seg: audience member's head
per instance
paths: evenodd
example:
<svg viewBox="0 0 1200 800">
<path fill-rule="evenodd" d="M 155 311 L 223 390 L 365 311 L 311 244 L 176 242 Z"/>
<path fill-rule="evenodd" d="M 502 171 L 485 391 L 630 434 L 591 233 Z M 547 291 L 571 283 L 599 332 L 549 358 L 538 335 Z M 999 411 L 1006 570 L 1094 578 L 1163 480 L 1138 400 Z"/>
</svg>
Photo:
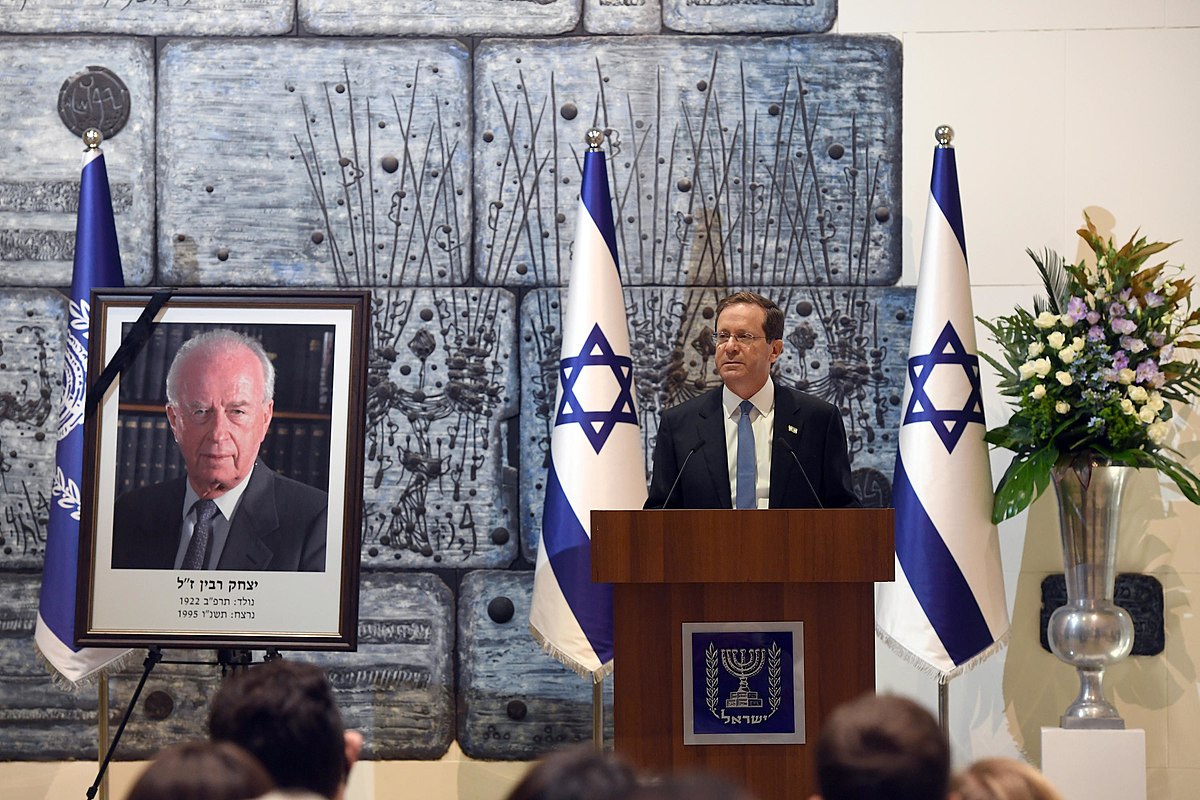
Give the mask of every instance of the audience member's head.
<svg viewBox="0 0 1200 800">
<path fill-rule="evenodd" d="M 954 789 L 962 800 L 1062 800 L 1062 796 L 1043 775 L 1031 766 L 1020 761 L 1004 758 L 988 758 L 976 761 L 958 775 L 954 783 Z"/>
<path fill-rule="evenodd" d="M 509 794 L 506 800 L 622 800 L 633 792 L 637 784 L 636 775 L 632 767 L 620 756 L 596 752 L 591 746 L 580 745 L 550 754 L 531 767 L 519 784 Z"/>
<path fill-rule="evenodd" d="M 710 773 L 697 771 L 690 771 L 666 776 L 661 780 L 644 783 L 632 796 L 630 800 L 755 800 L 755 795 L 747 788 Z"/>
<path fill-rule="evenodd" d="M 950 761 L 948 744 L 933 717 L 917 703 L 898 696 L 868 694 L 840 706 L 828 718 L 817 742 L 816 762 L 820 796 L 827 800 L 945 800 L 948 792 Z"/>
<path fill-rule="evenodd" d="M 236 673 L 226 680 L 210 705 L 209 734 L 214 741 L 229 741 L 243 747 L 260 761 L 281 789 L 304 789 L 332 799 L 340 796 L 351 764 L 358 752 L 350 753 L 350 741 L 335 703 L 331 687 L 322 670 L 311 664 L 281 660 L 275 660 Z"/>
<path fill-rule="evenodd" d="M 255 758 L 238 746 L 222 742 L 191 742 L 167 748 L 159 752 L 140 776 L 125 800 L 249 800 L 257 798 L 274 788 L 275 784 L 266 770 Z"/>
</svg>

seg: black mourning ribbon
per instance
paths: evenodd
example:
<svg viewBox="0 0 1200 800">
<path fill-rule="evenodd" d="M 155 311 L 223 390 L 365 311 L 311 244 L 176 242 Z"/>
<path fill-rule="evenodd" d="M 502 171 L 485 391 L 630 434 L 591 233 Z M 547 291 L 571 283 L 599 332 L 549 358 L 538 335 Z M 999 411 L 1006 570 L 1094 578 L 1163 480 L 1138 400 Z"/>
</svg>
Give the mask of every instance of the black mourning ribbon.
<svg viewBox="0 0 1200 800">
<path fill-rule="evenodd" d="M 157 289 L 128 333 L 122 340 L 115 354 L 88 390 L 85 402 L 85 419 L 93 416 L 99 402 L 118 375 L 123 374 L 146 345 L 159 323 L 154 318 L 174 293 L 175 288 L 167 288 Z"/>
</svg>

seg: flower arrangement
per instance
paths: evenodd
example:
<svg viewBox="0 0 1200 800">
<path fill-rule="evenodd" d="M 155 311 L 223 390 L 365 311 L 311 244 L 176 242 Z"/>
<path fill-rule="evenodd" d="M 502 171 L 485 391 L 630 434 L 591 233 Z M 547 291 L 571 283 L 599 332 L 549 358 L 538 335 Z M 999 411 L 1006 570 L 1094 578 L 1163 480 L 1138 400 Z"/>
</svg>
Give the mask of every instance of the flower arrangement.
<svg viewBox="0 0 1200 800">
<path fill-rule="evenodd" d="M 985 434 L 988 443 L 1014 451 L 1014 458 L 997 487 L 992 517 L 997 523 L 1020 512 L 1046 489 L 1055 465 L 1073 465 L 1086 487 L 1093 462 L 1153 468 L 1170 477 L 1190 501 L 1200 504 L 1200 478 L 1165 451 L 1179 455 L 1164 444 L 1170 431 L 1171 401 L 1190 402 L 1200 391 L 1200 364 L 1180 357 L 1180 349 L 1200 347 L 1194 331 L 1200 323 L 1200 311 L 1191 310 L 1192 279 L 1182 277 L 1182 268 L 1162 264 L 1143 266 L 1151 257 L 1174 244 L 1132 238 L 1120 248 L 1101 238 L 1085 213 L 1086 227 L 1077 231 L 1095 253 L 1095 263 L 1068 264 L 1049 249 L 1041 257 L 1027 249 L 1042 277 L 1048 296 L 1035 299 L 1033 312 L 1017 307 L 1013 313 L 991 322 L 980 319 L 1003 350 L 1003 362 L 983 354 L 1000 375 L 999 390 L 1017 406 L 1008 423 Z"/>
</svg>

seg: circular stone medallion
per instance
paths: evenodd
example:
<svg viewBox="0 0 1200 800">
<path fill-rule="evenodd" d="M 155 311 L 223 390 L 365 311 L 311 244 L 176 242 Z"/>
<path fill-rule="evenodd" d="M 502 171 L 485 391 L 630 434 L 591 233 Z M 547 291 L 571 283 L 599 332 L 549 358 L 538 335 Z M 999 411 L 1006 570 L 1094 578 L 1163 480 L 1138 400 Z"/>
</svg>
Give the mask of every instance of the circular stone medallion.
<svg viewBox="0 0 1200 800">
<path fill-rule="evenodd" d="M 113 72 L 105 67 L 89 66 L 84 70 L 66 79 L 60 89 L 58 104 L 59 115 L 65 126 L 77 136 L 81 137 L 88 128 L 99 128 L 106 142 L 124 128 L 130 116 L 130 93 L 123 81 Z"/>
</svg>

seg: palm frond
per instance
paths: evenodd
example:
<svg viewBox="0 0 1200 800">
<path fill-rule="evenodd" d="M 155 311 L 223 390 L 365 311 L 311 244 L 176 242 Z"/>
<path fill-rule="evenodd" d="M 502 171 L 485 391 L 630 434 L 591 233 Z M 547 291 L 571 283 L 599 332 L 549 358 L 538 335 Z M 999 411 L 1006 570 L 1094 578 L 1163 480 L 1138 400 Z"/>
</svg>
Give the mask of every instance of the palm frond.
<svg viewBox="0 0 1200 800">
<path fill-rule="evenodd" d="M 1064 313 L 1069 294 L 1069 277 L 1064 265 L 1062 257 L 1056 252 L 1046 247 L 1040 256 L 1030 249 L 1026 249 L 1027 254 L 1035 264 L 1041 277 L 1047 293 L 1045 298 L 1034 298 L 1035 315 L 1047 311 L 1056 314 Z"/>
</svg>

